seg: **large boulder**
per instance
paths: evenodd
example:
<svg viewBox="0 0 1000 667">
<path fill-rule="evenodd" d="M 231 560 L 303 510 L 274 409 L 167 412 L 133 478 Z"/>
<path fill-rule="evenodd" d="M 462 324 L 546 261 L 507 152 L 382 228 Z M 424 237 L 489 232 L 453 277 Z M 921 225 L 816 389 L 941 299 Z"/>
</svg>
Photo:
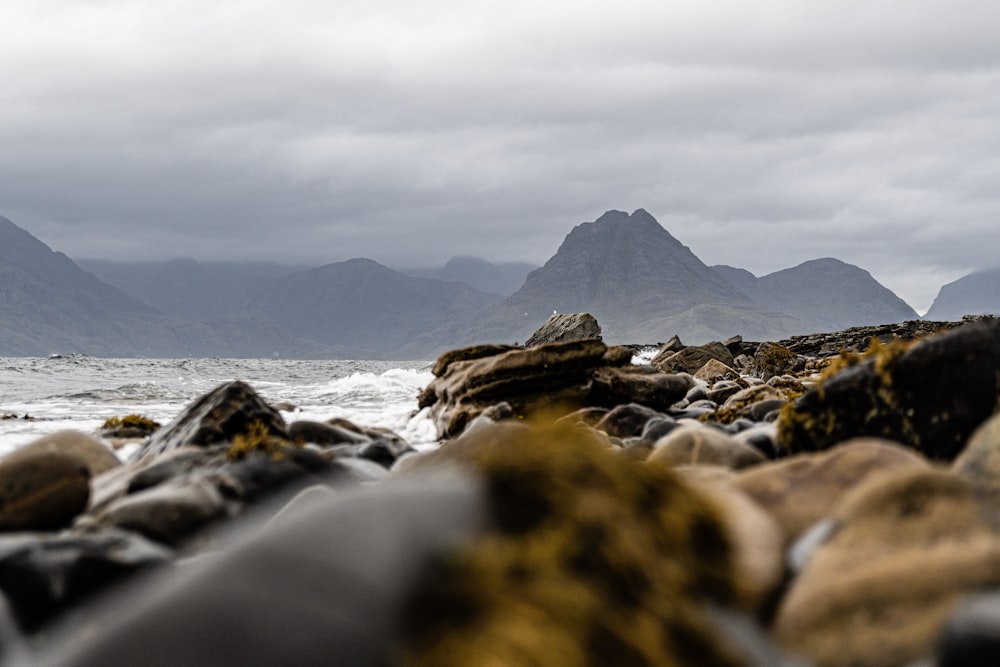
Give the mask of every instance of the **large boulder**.
<svg viewBox="0 0 1000 667">
<path fill-rule="evenodd" d="M 995 411 L 1000 387 L 1000 321 L 996 320 L 966 326 L 916 342 L 909 347 L 899 342 L 885 346 L 874 345 L 867 357 L 824 380 L 783 410 L 778 423 L 778 443 L 791 452 L 821 450 L 853 437 L 871 435 L 901 442 L 917 449 L 930 458 L 951 460 L 961 451 L 972 432 Z"/>
<path fill-rule="evenodd" d="M 88 502 L 90 473 L 84 460 L 74 454 L 35 447 L 28 447 L 11 453 L 0 459 L 0 531 L 33 530 L 54 530 L 65 526 L 84 510 Z"/>
<path fill-rule="evenodd" d="M 554 313 L 542 326 L 531 335 L 525 343 L 525 347 L 532 347 L 549 343 L 583 340 L 601 340 L 601 328 L 596 319 L 588 313 L 566 314 L 558 314 Z"/>
<path fill-rule="evenodd" d="M 732 367 L 734 363 L 733 355 L 725 345 L 718 341 L 699 346 L 690 346 L 674 352 L 666 345 L 661 351 L 650 363 L 654 367 L 666 373 L 683 372 L 691 374 L 697 373 L 705 364 L 712 360 L 716 360 L 727 366 Z"/>
<path fill-rule="evenodd" d="M 233 440 L 236 436 L 248 434 L 257 425 L 270 436 L 288 441 L 289 437 L 284 421 L 278 412 L 266 402 L 245 382 L 233 381 L 222 385 L 205 395 L 183 410 L 172 422 L 158 430 L 136 453 L 133 460 L 155 455 L 182 446 L 205 446 Z"/>
</svg>

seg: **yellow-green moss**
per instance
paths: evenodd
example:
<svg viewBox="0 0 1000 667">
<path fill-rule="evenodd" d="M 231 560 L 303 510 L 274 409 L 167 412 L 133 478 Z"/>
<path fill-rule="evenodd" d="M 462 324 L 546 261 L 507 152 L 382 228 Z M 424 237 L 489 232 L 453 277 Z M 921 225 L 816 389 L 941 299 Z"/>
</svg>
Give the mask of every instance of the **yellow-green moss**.
<svg viewBox="0 0 1000 667">
<path fill-rule="evenodd" d="M 715 635 L 699 601 L 704 596 L 725 604 L 740 595 L 718 509 L 665 468 L 635 462 L 568 430 L 550 428 L 516 432 L 460 454 L 461 460 L 483 476 L 496 530 L 445 559 L 413 599 L 407 614 L 407 637 L 399 664 L 443 667 L 480 664 L 557 665 L 625 664 L 642 665 L 736 665 L 739 657 Z"/>
<path fill-rule="evenodd" d="M 135 429 L 149 433 L 158 429 L 161 425 L 157 422 L 144 416 L 136 414 L 129 414 L 122 417 L 114 416 L 106 419 L 100 428 L 103 431 L 109 431 L 123 429 Z"/>
<path fill-rule="evenodd" d="M 261 451 L 266 453 L 275 461 L 281 461 L 285 456 L 285 447 L 293 444 L 271 434 L 264 422 L 258 420 L 249 424 L 246 433 L 237 435 L 233 439 L 232 444 L 227 451 L 227 457 L 232 460 L 238 460 L 255 451 Z"/>
</svg>

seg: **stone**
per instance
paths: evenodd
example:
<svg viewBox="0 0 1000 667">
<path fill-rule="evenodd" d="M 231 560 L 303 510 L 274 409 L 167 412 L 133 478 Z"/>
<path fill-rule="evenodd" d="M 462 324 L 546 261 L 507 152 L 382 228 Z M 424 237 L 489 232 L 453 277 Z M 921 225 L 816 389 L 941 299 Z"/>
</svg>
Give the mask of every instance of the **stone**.
<svg viewBox="0 0 1000 667">
<path fill-rule="evenodd" d="M 58 614 L 131 574 L 166 562 L 172 555 L 171 551 L 133 533 L 111 529 L 83 534 L 60 533 L 51 535 L 28 533 L 0 535 L 0 589 L 7 598 L 20 625 L 28 632 L 34 632 Z"/>
<path fill-rule="evenodd" d="M 758 347 L 754 355 L 753 364 L 753 375 L 762 379 L 767 380 L 776 376 L 780 376 L 792 371 L 797 367 L 804 368 L 804 361 L 800 361 L 795 353 L 777 342 L 763 342 Z"/>
<path fill-rule="evenodd" d="M 717 359 L 711 359 L 694 373 L 695 378 L 705 382 L 711 384 L 720 380 L 736 380 L 740 378 L 739 373 L 732 368 Z"/>
<path fill-rule="evenodd" d="M 659 372 L 648 366 L 631 366 L 623 368 L 605 367 L 596 369 L 592 375 L 592 387 L 589 397 L 589 404 L 611 408 L 626 403 L 636 403 L 657 410 L 664 411 L 683 398 L 695 383 L 691 375 L 665 373 Z"/>
<path fill-rule="evenodd" d="M 529 348 L 549 343 L 564 342 L 583 340 L 601 340 L 601 328 L 596 319 L 588 313 L 580 313 L 576 314 L 554 314 L 537 330 L 533 333 L 525 343 L 525 347 Z"/>
<path fill-rule="evenodd" d="M 400 441 L 395 441 L 388 439 L 379 439 L 359 446 L 356 453 L 356 457 L 374 462 L 387 469 L 392 467 L 392 466 L 398 458 L 410 452 L 414 451 L 407 443 Z"/>
<path fill-rule="evenodd" d="M 646 422 L 640 435 L 642 441 L 652 444 L 659 440 L 680 426 L 676 420 L 666 415 L 654 417 Z"/>
<path fill-rule="evenodd" d="M 701 346 L 689 346 L 677 352 L 668 353 L 664 349 L 651 361 L 651 365 L 660 370 L 668 373 L 685 372 L 691 374 L 695 373 L 709 361 L 714 359 L 730 367 L 734 364 L 733 356 L 721 342 L 711 342 Z"/>
<path fill-rule="evenodd" d="M 319 453 L 305 448 L 284 447 L 279 459 L 265 452 L 253 452 L 236 460 L 227 460 L 209 475 L 209 479 L 228 497 L 249 503 L 260 501 L 280 491 L 284 492 L 312 484 L 326 482 L 335 483 L 336 479 L 330 476 L 339 470 Z"/>
<path fill-rule="evenodd" d="M 816 522 L 829 515 L 840 499 L 848 492 L 872 476 L 907 468 L 928 469 L 929 463 L 913 451 L 897 443 L 874 438 L 860 438 L 845 442 L 824 452 L 816 454 L 803 454 L 771 462 L 740 472 L 732 482 L 733 486 L 746 494 L 775 517 L 784 532 L 786 544 L 790 544 Z"/>
<path fill-rule="evenodd" d="M 441 377 L 446 373 L 450 365 L 455 362 L 467 361 L 496 356 L 503 353 L 519 349 L 517 346 L 485 344 L 466 347 L 446 352 L 440 356 L 432 367 L 432 374 L 436 377 Z"/>
<path fill-rule="evenodd" d="M 64 430 L 49 434 L 21 447 L 18 451 L 37 451 L 60 452 L 75 455 L 84 461 L 91 476 L 96 476 L 121 465 L 121 461 L 110 448 L 100 441 L 84 433 L 73 430 Z"/>
<path fill-rule="evenodd" d="M 203 446 L 230 441 L 238 435 L 247 434 L 253 425 L 259 423 L 269 435 L 287 441 L 289 438 L 285 424 L 279 413 L 256 394 L 250 386 L 240 381 L 234 381 L 222 385 L 185 408 L 172 422 L 158 430 L 136 453 L 132 460 L 144 458 L 186 445 Z"/>
<path fill-rule="evenodd" d="M 178 545 L 212 522 L 227 515 L 226 503 L 220 492 L 205 478 L 189 477 L 178 481 L 165 483 L 119 498 L 104 509 L 96 518 L 99 523 L 134 531 L 154 541 L 173 546 Z"/>
<path fill-rule="evenodd" d="M 938 645 L 934 667 L 995 667 L 1000 661 L 1000 594 L 995 592 L 972 594 L 962 599 L 945 623 Z"/>
<path fill-rule="evenodd" d="M 556 420 L 555 424 L 568 426 L 576 424 L 584 424 L 590 426 L 594 426 L 606 415 L 611 411 L 607 408 L 597 407 L 587 407 L 574 411 L 567 415 Z"/>
<path fill-rule="evenodd" d="M 906 665 L 932 654 L 936 640 L 956 603 L 967 593 L 1000 585 L 1000 538 L 996 512 L 971 483 L 949 471 L 940 469 L 908 468 L 871 478 L 841 499 L 832 515 L 828 536 L 809 555 L 801 572 L 792 582 L 777 611 L 773 627 L 774 635 L 782 646 L 822 667 L 846 667 L 850 666 L 891 667 Z"/>
<path fill-rule="evenodd" d="M 950 461 L 958 455 L 975 429 L 995 411 L 1000 385 L 1000 319 L 964 326 L 945 333 L 925 338 L 907 347 L 902 342 L 889 346 L 874 345 L 865 358 L 827 377 L 783 410 L 778 422 L 778 443 L 791 452 L 821 450 L 853 437 L 869 435 L 898 441 L 914 448 L 933 459 Z"/>
<path fill-rule="evenodd" d="M 745 388 L 736 381 L 723 380 L 715 383 L 705 392 L 705 397 L 718 404 L 722 404 L 732 396 L 738 392 Z"/>
<path fill-rule="evenodd" d="M 592 383 L 591 375 L 600 364 L 608 346 L 594 339 L 564 343 L 553 343 L 523 350 L 515 349 L 497 355 L 450 363 L 444 373 L 429 384 L 421 394 L 419 406 L 431 408 L 431 416 L 437 427 L 439 438 L 453 437 L 461 433 L 467 423 L 493 404 L 503 401 L 508 402 L 518 417 L 527 417 L 541 411 L 568 413 L 587 405 Z"/>
<path fill-rule="evenodd" d="M 952 469 L 958 474 L 968 479 L 975 484 L 1000 494 L 1000 412 L 989 418 L 974 431 L 967 444 L 952 465 Z"/>
<path fill-rule="evenodd" d="M 624 438 L 641 435 L 646 424 L 650 419 L 667 416 L 657 411 L 635 403 L 625 404 L 614 408 L 599 421 L 595 424 L 595 428 L 603 431 L 612 436 Z"/>
<path fill-rule="evenodd" d="M 309 443 L 324 446 L 343 444 L 359 444 L 371 442 L 370 438 L 356 431 L 325 423 L 308 420 L 300 420 L 290 423 L 287 429 L 289 438 L 293 441 L 304 444 Z"/>
<path fill-rule="evenodd" d="M 107 419 L 99 429 L 102 438 L 113 439 L 139 439 L 147 437 L 161 427 L 160 423 L 138 414 L 129 414 L 123 417 L 112 417 Z"/>
<path fill-rule="evenodd" d="M 765 456 L 756 449 L 717 429 L 701 425 L 685 425 L 672 431 L 654 444 L 654 448 L 647 459 L 648 463 L 654 463 L 668 467 L 696 464 L 722 465 L 734 469 L 740 469 L 766 462 Z"/>
<path fill-rule="evenodd" d="M 75 454 L 49 449 L 45 446 L 16 450 L 0 459 L 0 531 L 35 530 L 53 530 L 66 526 L 87 507 L 90 491 L 89 483 L 90 474 L 85 461 Z"/>
<path fill-rule="evenodd" d="M 722 343 L 730 352 L 734 357 L 740 354 L 743 346 L 743 337 L 740 335 L 736 335 L 727 339 Z"/>
</svg>

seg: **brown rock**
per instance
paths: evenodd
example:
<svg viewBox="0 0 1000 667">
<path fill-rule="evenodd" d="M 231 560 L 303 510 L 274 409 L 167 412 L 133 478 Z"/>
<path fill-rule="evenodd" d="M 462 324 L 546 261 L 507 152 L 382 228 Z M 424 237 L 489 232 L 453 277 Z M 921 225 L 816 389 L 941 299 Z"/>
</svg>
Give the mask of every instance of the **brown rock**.
<svg viewBox="0 0 1000 667">
<path fill-rule="evenodd" d="M 18 449 L 0 459 L 0 531 L 12 531 L 53 530 L 66 526 L 86 508 L 90 492 L 89 487 L 90 474 L 85 461 L 74 454 L 43 449 Z"/>
<path fill-rule="evenodd" d="M 977 485 L 1000 493 L 1000 412 L 982 424 L 972 435 L 967 445 L 953 463 L 952 468 L 955 472 Z"/>
<path fill-rule="evenodd" d="M 648 366 L 628 366 L 624 367 L 604 367 L 596 369 L 592 375 L 592 387 L 589 398 L 590 405 L 613 408 L 618 405 L 629 403 L 637 403 L 656 410 L 666 410 L 675 403 L 681 400 L 694 385 L 694 380 L 686 374 L 662 373 Z"/>
<path fill-rule="evenodd" d="M 871 476 L 907 468 L 929 468 L 927 461 L 899 443 L 872 438 L 863 438 L 845 442 L 821 454 L 801 455 L 767 463 L 739 473 L 732 483 L 734 487 L 744 492 L 777 519 L 785 535 L 785 541 L 790 544 L 816 522 L 830 514 L 839 499 Z"/>
<path fill-rule="evenodd" d="M 53 433 L 42 437 L 22 447 L 19 451 L 36 451 L 61 452 L 75 455 L 84 461 L 91 476 L 95 476 L 120 466 L 121 462 L 111 449 L 100 441 L 79 431 L 67 430 Z"/>
<path fill-rule="evenodd" d="M 757 377 L 766 380 L 772 377 L 779 376 L 792 371 L 796 368 L 798 359 L 795 353 L 778 343 L 772 342 L 763 342 L 758 347 L 754 355 L 753 368 L 753 374 Z"/>
<path fill-rule="evenodd" d="M 99 522 L 135 531 L 155 541 L 169 545 L 176 545 L 210 522 L 225 515 L 225 501 L 213 484 L 204 479 L 189 477 L 176 483 L 166 483 L 120 498 L 108 506 L 97 518 Z"/>
<path fill-rule="evenodd" d="M 735 380 L 740 377 L 739 373 L 719 360 L 715 359 L 711 359 L 693 374 L 696 379 L 704 381 L 710 384 L 720 380 Z"/>
<path fill-rule="evenodd" d="M 537 330 L 533 333 L 525 343 L 525 347 L 532 347 L 550 343 L 586 340 L 601 340 L 601 328 L 596 319 L 588 313 L 578 313 L 576 314 L 554 314 Z"/>
<path fill-rule="evenodd" d="M 711 342 L 701 346 L 691 346 L 677 352 L 668 352 L 665 347 L 651 362 L 651 366 L 668 373 L 678 372 L 695 373 L 710 360 L 714 359 L 726 365 L 731 367 L 734 361 L 732 355 L 726 347 L 721 342 Z"/>
<path fill-rule="evenodd" d="M 890 475 L 874 477 L 842 499 L 832 517 L 832 536 L 815 549 L 782 601 L 774 623 L 774 635 L 789 651 L 813 660 L 818 667 L 899 667 L 928 656 L 953 605 L 967 592 L 1000 585 L 1000 538 L 997 534 L 998 518 L 972 484 L 950 471 L 907 467 Z"/>
<path fill-rule="evenodd" d="M 686 425 L 673 430 L 665 437 L 655 443 L 654 448 L 646 461 L 670 467 L 693 464 L 707 464 L 722 465 L 734 469 L 740 469 L 762 463 L 767 460 L 762 453 L 751 446 L 716 428 L 698 425 Z"/>
</svg>

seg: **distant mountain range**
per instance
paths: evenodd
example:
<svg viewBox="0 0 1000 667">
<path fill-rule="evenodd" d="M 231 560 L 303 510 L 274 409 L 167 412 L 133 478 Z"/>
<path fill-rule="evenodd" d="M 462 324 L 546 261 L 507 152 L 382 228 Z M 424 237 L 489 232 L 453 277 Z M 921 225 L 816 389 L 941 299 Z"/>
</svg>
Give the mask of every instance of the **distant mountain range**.
<svg viewBox="0 0 1000 667">
<path fill-rule="evenodd" d="M 942 287 L 925 317 L 929 319 L 956 320 L 967 314 L 1000 314 L 1000 267 L 972 273 Z"/>
<path fill-rule="evenodd" d="M 688 344 L 740 334 L 751 340 L 918 318 L 911 308 L 862 269 L 827 257 L 758 278 L 742 268 L 706 265 L 641 208 L 630 215 L 616 210 L 574 228 L 552 258 L 538 269 L 526 264 L 493 264 L 475 257 L 456 257 L 441 269 L 395 271 L 367 258 L 309 268 L 259 264 L 202 263 L 189 259 L 150 263 L 71 260 L 0 216 L 0 355 L 38 356 L 53 353 L 80 352 L 102 356 L 199 356 L 333 358 L 430 358 L 446 349 L 475 342 L 521 342 L 553 312 L 591 312 L 599 319 L 608 342 L 657 342 L 678 334 Z M 929 315 L 947 319 L 996 307 L 1000 271 L 978 273 L 944 287 Z"/>
</svg>

